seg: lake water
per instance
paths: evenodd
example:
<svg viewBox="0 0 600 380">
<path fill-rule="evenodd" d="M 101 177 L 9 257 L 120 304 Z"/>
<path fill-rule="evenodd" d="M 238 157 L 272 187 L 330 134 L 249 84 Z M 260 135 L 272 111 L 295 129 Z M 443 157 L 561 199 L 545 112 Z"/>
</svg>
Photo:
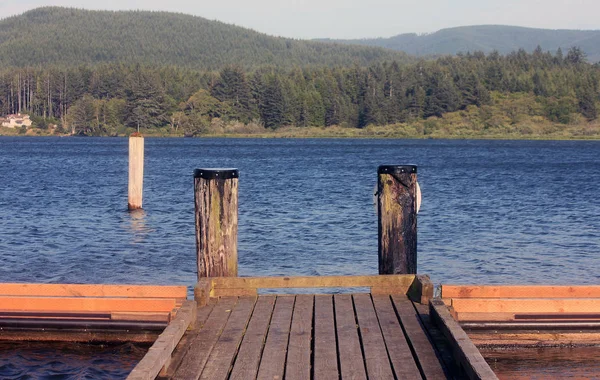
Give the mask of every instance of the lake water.
<svg viewBox="0 0 600 380">
<path fill-rule="evenodd" d="M 146 139 L 144 211 L 129 213 L 127 209 L 128 141 L 123 138 L 0 138 L 0 276 L 1 282 L 182 284 L 192 286 L 196 280 L 192 170 L 204 167 L 239 167 L 239 263 L 241 275 L 344 275 L 377 273 L 377 219 L 373 196 L 379 164 L 416 164 L 424 201 L 418 219 L 418 272 L 430 274 L 434 283 L 517 284 L 599 284 L 600 276 L 600 142 L 388 140 L 202 139 Z M 45 355 L 23 354 L 22 365 L 41 376 L 54 367 L 66 379 L 70 373 L 94 377 L 94 368 L 101 366 L 109 378 L 122 377 L 139 356 L 139 350 L 121 347 L 116 363 L 112 353 L 98 352 L 74 359 L 82 366 L 72 369 L 72 352 L 65 348 L 60 350 L 62 359 L 48 361 L 48 347 Z M 21 346 L 0 357 L 0 374 L 5 378 L 21 378 L 13 353 L 30 352 Z"/>
<path fill-rule="evenodd" d="M 418 272 L 430 274 L 435 283 L 500 283 L 598 284 L 600 274 L 600 141 L 512 141 L 225 139 L 146 139 L 144 212 L 127 213 L 128 144 L 125 138 L 7 138 L 0 138 L 0 278 L 5 282 L 194 284 L 196 275 L 192 170 L 203 167 L 239 167 L 239 262 L 241 275 L 344 275 L 377 273 L 377 219 L 373 196 L 379 164 L 416 164 L 424 201 L 418 219 Z"/>
</svg>

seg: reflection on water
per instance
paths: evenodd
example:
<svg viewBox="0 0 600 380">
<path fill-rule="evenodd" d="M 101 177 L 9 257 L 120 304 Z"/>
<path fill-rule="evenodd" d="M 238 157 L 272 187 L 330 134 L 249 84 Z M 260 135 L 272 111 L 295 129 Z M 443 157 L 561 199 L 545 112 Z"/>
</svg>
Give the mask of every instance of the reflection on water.
<svg viewBox="0 0 600 380">
<path fill-rule="evenodd" d="M 492 349 L 488 348 L 480 350 L 488 363 L 501 380 L 508 379 L 600 379 L 600 346 L 590 347 L 550 348 L 522 349 Z"/>
<path fill-rule="evenodd" d="M 68 343 L 9 342 L 0 342 L 0 379 L 124 379 L 147 351 L 148 347 L 135 345 L 130 343 L 118 345 L 99 345 Z"/>
<path fill-rule="evenodd" d="M 142 209 L 135 210 L 129 210 L 127 213 L 128 218 L 127 231 L 131 239 L 131 243 L 136 244 L 143 243 L 145 239 L 149 234 L 153 232 L 153 229 L 148 226 L 147 221 L 147 216 L 146 212 Z"/>
</svg>

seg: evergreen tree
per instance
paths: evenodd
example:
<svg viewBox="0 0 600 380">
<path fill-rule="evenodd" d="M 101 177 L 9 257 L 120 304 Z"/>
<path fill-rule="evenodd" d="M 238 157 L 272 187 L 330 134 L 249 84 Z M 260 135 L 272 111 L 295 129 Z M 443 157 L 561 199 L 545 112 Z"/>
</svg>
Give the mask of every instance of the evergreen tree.
<svg viewBox="0 0 600 380">
<path fill-rule="evenodd" d="M 164 101 L 164 94 L 160 82 L 155 74 L 146 69 L 136 66 L 126 79 L 127 85 L 125 91 L 127 101 L 126 112 L 126 125 L 138 129 L 141 127 L 150 128 L 160 126 L 166 124 L 166 109 Z"/>
</svg>

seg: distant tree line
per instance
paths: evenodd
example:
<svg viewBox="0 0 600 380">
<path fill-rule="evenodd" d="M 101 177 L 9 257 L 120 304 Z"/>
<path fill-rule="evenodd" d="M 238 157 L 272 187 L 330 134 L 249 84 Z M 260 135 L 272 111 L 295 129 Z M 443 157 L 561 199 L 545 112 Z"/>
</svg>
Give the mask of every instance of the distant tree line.
<svg viewBox="0 0 600 380">
<path fill-rule="evenodd" d="M 572 48 L 565 54 L 560 50 L 554 55 L 538 49 L 530 54 L 522 50 L 503 56 L 495 52 L 488 55 L 478 52 L 408 64 L 391 61 L 364 67 L 300 67 L 289 69 L 265 66 L 248 71 L 239 66 L 229 65 L 218 71 L 200 71 L 175 67 L 155 67 L 139 65 L 109 64 L 71 68 L 54 67 L 0 68 L 0 113 L 29 113 L 41 129 L 54 122 L 74 134 L 97 135 L 113 134 L 128 128 L 167 128 L 188 134 L 203 134 L 215 117 L 225 121 L 256 122 L 273 129 L 288 125 L 302 126 L 342 126 L 360 128 L 370 125 L 384 125 L 436 117 L 472 106 L 490 105 L 493 101 L 492 93 L 525 93 L 534 96 L 543 116 L 558 123 L 568 123 L 571 114 L 578 113 L 589 120 L 597 119 L 598 113 L 600 66 L 586 63 L 584 53 L 578 48 Z M 520 108 L 517 112 L 535 112 Z"/>
<path fill-rule="evenodd" d="M 357 46 L 275 37 L 244 28 L 185 14 L 147 11 L 93 11 L 80 9 L 56 7 L 43 7 L 28 11 L 21 15 L 0 19 L 0 66 L 47 65 L 57 65 L 72 67 L 82 64 L 119 63 L 133 64 L 137 63 L 159 66 L 170 65 L 201 70 L 217 70 L 231 63 L 239 63 L 248 68 L 268 64 L 285 67 L 312 65 L 331 66 L 356 63 L 362 66 L 387 60 L 415 61 L 403 52 L 367 46 Z"/>
</svg>

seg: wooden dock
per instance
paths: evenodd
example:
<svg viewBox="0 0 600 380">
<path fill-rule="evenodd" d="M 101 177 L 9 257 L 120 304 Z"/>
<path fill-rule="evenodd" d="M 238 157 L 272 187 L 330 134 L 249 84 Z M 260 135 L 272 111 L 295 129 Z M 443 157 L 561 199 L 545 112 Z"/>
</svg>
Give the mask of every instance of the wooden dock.
<svg viewBox="0 0 600 380">
<path fill-rule="evenodd" d="M 2 283 L 0 287 L 0 340 L 21 341 L 117 342 L 153 343 L 169 324 L 186 316 L 195 306 L 195 302 L 187 299 L 187 288 L 183 286 L 51 284 L 12 284 Z"/>
<path fill-rule="evenodd" d="M 517 346 L 526 347 L 596 345 L 600 344 L 600 286 L 512 285 L 442 285 L 441 290 L 443 300 L 449 312 L 467 333 L 472 341 L 479 347 L 494 347 Z"/>
<path fill-rule="evenodd" d="M 194 328 L 186 333 L 170 358 L 143 359 L 130 375 L 128 379 L 152 379 L 156 377 L 171 379 L 371 379 L 437 379 L 460 378 L 442 334 L 430 321 L 426 304 L 420 302 L 428 302 L 433 289 L 427 277 L 410 275 L 386 276 L 253 278 L 223 278 L 203 279 L 196 288 L 196 299 L 199 305 Z M 258 289 L 307 288 L 366 288 L 364 292 L 337 294 L 298 294 L 294 295 L 258 294 Z M 159 361 L 166 364 L 160 373 Z"/>
<path fill-rule="evenodd" d="M 417 275 L 416 238 L 416 217 L 418 202 L 415 166 L 383 166 L 378 169 L 379 276 L 305 277 L 237 277 L 237 183 L 239 175 L 237 169 L 196 169 L 195 174 L 196 233 L 198 278 L 194 300 L 188 300 L 186 287 L 116 285 L 76 285 L 0 284 L 0 339 L 23 340 L 116 341 L 155 342 L 129 375 L 129 380 L 176 379 L 188 380 L 265 379 L 273 380 L 396 379 L 498 379 L 477 347 L 503 345 L 600 344 L 600 287 L 540 286 L 442 286 L 442 299 L 433 299 L 433 285 L 427 276 Z"/>
</svg>

